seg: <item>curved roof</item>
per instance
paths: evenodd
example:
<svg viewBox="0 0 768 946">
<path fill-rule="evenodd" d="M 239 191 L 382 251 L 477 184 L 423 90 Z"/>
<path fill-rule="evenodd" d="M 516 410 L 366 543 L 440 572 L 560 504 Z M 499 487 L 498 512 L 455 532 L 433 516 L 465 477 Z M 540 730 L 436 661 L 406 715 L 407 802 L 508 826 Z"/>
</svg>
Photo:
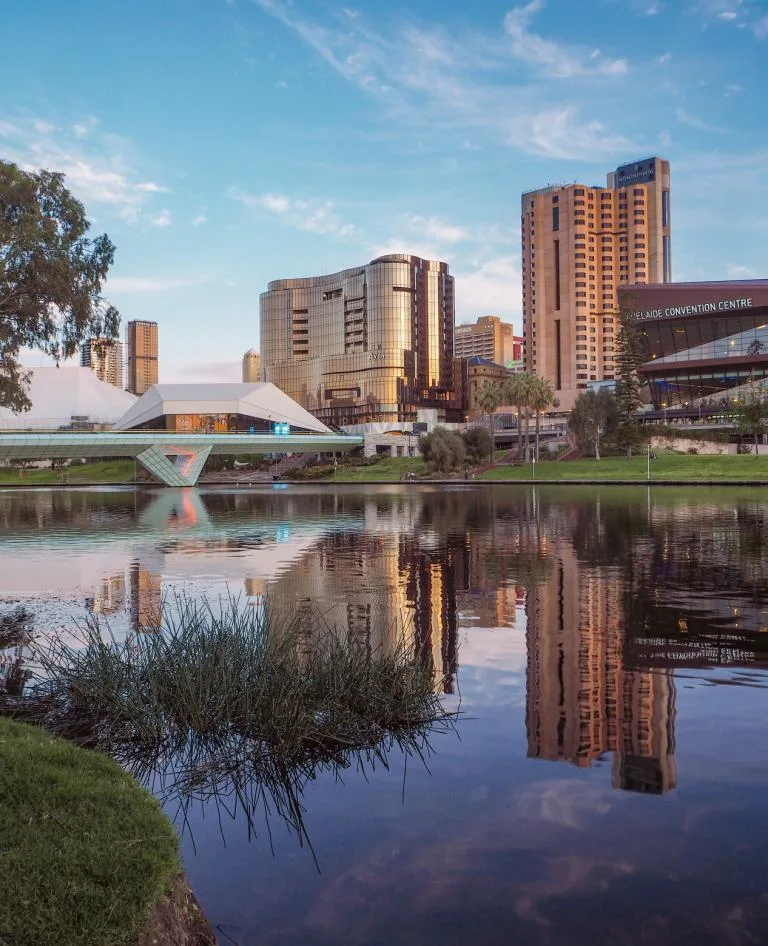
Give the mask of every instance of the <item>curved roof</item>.
<svg viewBox="0 0 768 946">
<path fill-rule="evenodd" d="M 288 423 L 293 427 L 324 434 L 332 432 L 325 425 L 272 383 L 179 384 L 155 384 L 122 415 L 114 428 L 118 430 L 127 430 L 167 414 L 201 414 L 236 413 L 270 421 Z"/>
<path fill-rule="evenodd" d="M 137 400 L 136 396 L 115 386 L 99 380 L 93 371 L 87 367 L 65 365 L 60 367 L 50 366 L 31 369 L 31 380 L 28 395 L 32 403 L 31 411 L 16 414 L 5 408 L 0 407 L 0 428 L 11 429 L 57 428 L 70 425 L 74 418 L 91 423 L 112 424 L 126 412 Z"/>
</svg>

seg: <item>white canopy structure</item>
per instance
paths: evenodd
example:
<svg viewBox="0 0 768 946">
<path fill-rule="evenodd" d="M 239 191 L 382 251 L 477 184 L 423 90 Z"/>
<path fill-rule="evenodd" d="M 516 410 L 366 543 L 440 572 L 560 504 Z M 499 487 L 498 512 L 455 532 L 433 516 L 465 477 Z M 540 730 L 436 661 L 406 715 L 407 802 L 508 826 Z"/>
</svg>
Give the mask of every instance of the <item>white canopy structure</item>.
<svg viewBox="0 0 768 946">
<path fill-rule="evenodd" d="M 325 434 L 331 433 L 330 429 L 272 383 L 222 383 L 218 384 L 155 384 L 131 406 L 116 423 L 114 430 L 130 430 L 166 415 L 240 415 L 263 421 L 289 424 L 291 428 Z"/>
<path fill-rule="evenodd" d="M 50 430 L 72 427 L 111 426 L 137 402 L 136 396 L 115 386 L 99 380 L 89 367 L 67 366 L 32 368 L 28 395 L 32 403 L 31 411 L 15 414 L 7 408 L 0 407 L 0 429 L 11 430 L 45 429 Z"/>
</svg>

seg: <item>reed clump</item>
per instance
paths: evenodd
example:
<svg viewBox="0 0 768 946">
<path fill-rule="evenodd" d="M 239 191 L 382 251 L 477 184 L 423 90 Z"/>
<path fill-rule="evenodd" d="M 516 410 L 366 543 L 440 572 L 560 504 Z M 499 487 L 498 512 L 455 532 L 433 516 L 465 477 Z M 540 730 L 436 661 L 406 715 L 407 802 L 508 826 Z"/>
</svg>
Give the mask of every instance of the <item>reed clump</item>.
<svg viewBox="0 0 768 946">
<path fill-rule="evenodd" d="M 159 631 L 118 642 L 110 637 L 96 619 L 88 620 L 76 645 L 56 640 L 34 650 L 41 672 L 20 714 L 69 739 L 114 748 L 116 743 L 170 748 L 187 744 L 191 738 L 221 739 L 231 735 L 247 740 L 254 757 L 290 760 L 375 745 L 387 735 L 427 727 L 448 717 L 437 694 L 432 669 L 421 661 L 402 635 L 392 650 L 375 650 L 324 625 L 320 616 L 304 611 L 287 622 L 275 620 L 268 599 L 262 607 L 243 607 L 236 598 L 223 599 L 216 608 L 208 602 L 179 598 L 164 608 Z"/>
</svg>

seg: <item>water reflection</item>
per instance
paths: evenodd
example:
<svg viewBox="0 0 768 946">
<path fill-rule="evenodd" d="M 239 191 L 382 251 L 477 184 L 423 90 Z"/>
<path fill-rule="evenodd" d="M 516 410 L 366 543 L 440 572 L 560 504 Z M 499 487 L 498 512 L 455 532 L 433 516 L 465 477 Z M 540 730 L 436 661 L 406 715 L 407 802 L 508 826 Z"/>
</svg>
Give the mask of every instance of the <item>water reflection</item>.
<svg viewBox="0 0 768 946">
<path fill-rule="evenodd" d="M 250 846 L 240 807 L 223 854 L 218 819 L 204 798 L 187 812 L 200 857 L 188 848 L 188 866 L 206 909 L 240 943 L 540 943 L 544 944 L 761 942 L 768 917 L 764 879 L 768 750 L 763 731 L 768 673 L 768 505 L 763 490 L 551 488 L 333 490 L 291 487 L 285 490 L 0 493 L 0 606 L 29 605 L 38 631 L 70 629 L 91 609 L 107 616 L 116 634 L 153 633 L 151 614 L 176 591 L 213 596 L 232 590 L 258 607 L 267 593 L 287 615 L 313 604 L 341 631 L 369 647 L 387 646 L 398 626 L 409 626 L 411 646 L 445 676 L 448 706 L 462 702 L 468 717 L 458 725 L 461 740 L 444 740 L 430 763 L 432 777 L 415 772 L 403 803 L 399 773 L 344 771 L 344 784 L 329 770 L 301 783 L 301 803 L 322 876 L 274 832 L 274 861 L 263 837 L 269 816 Z"/>
</svg>

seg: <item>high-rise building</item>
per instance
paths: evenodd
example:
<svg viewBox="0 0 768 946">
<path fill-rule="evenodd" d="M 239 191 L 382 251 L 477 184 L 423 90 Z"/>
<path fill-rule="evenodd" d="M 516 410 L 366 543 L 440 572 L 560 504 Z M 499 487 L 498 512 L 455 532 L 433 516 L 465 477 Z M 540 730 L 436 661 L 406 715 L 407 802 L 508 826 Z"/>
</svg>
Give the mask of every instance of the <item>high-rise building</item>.
<svg viewBox="0 0 768 946">
<path fill-rule="evenodd" d="M 615 340 L 619 325 L 618 288 L 624 285 L 671 282 L 670 162 L 654 157 L 620 167 L 608 174 L 607 188 L 576 184 L 553 186 L 522 194 L 523 326 L 526 369 L 551 380 L 562 408 L 568 410 L 590 382 L 616 379 Z"/>
<path fill-rule="evenodd" d="M 503 322 L 500 317 L 491 315 L 478 318 L 475 324 L 463 324 L 456 327 L 455 336 L 455 353 L 457 357 L 467 358 L 478 356 L 489 360 L 497 364 L 510 368 L 514 362 L 520 360 L 521 352 L 515 350 L 516 337 L 511 324 Z"/>
<path fill-rule="evenodd" d="M 243 357 L 242 366 L 242 381 L 245 383 L 255 383 L 261 381 L 261 355 L 254 349 L 252 348 L 247 351 Z"/>
<path fill-rule="evenodd" d="M 80 349 L 80 366 L 91 368 L 100 380 L 122 389 L 123 385 L 123 346 L 120 341 L 106 338 L 90 338 L 83 342 Z"/>
<path fill-rule="evenodd" d="M 443 262 L 425 260 L 415 256 L 397 254 L 380 257 L 365 265 L 325 276 L 271 281 L 260 299 L 262 372 L 265 381 L 272 382 L 326 423 L 341 425 L 382 421 L 401 422 L 416 421 L 417 409 L 436 409 L 439 421 L 462 421 L 464 393 L 456 389 L 459 374 L 454 363 L 454 281 Z"/>
<path fill-rule="evenodd" d="M 135 320 L 127 323 L 126 339 L 127 343 L 127 390 L 136 395 L 140 395 L 146 392 L 150 387 L 158 382 L 158 323 L 150 321 Z"/>
</svg>

